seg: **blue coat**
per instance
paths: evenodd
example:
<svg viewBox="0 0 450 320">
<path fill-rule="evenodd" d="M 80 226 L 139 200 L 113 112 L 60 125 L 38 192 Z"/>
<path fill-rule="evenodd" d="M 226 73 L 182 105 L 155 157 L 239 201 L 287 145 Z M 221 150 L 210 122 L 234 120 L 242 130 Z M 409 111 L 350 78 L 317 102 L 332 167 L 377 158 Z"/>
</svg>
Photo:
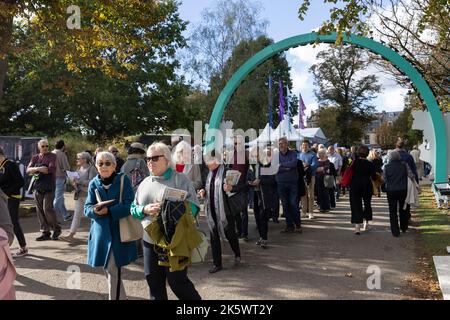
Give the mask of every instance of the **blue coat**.
<svg viewBox="0 0 450 320">
<path fill-rule="evenodd" d="M 88 245 L 88 264 L 93 267 L 107 267 L 109 254 L 111 249 L 114 255 L 116 266 L 121 267 L 127 265 L 137 258 L 136 242 L 121 243 L 120 238 L 119 219 L 123 218 L 130 215 L 130 208 L 131 204 L 134 199 L 134 193 L 129 179 L 125 176 L 124 181 L 124 185 L 121 204 L 119 204 L 120 184 L 120 177 L 124 173 L 118 173 L 114 179 L 107 193 L 101 182 L 99 174 L 89 183 L 87 200 L 84 209 L 85 216 L 91 218 L 91 224 Z M 101 216 L 94 213 L 93 207 L 97 202 L 94 189 L 98 189 L 102 201 L 113 199 L 117 200 L 108 206 L 109 212 L 106 216 Z"/>
</svg>

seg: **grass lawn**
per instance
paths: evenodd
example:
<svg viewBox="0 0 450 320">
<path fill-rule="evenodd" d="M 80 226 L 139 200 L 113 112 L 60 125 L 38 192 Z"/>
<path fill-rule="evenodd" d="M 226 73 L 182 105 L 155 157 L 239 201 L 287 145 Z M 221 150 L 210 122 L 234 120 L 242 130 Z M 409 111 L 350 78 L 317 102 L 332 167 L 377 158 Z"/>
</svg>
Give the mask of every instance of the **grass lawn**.
<svg viewBox="0 0 450 320">
<path fill-rule="evenodd" d="M 449 211 L 438 209 L 435 200 L 434 195 L 430 186 L 422 186 L 422 192 L 420 196 L 420 207 L 416 210 L 416 214 L 412 217 L 416 222 L 418 233 L 417 242 L 418 240 L 418 276 L 415 280 L 415 287 L 420 286 L 419 297 L 427 299 L 442 299 L 442 294 L 440 290 L 436 272 L 433 261 L 433 256 L 440 255 L 448 255 L 446 247 L 450 245 L 450 220 Z"/>
<path fill-rule="evenodd" d="M 422 189 L 422 193 L 420 197 L 420 207 L 416 212 L 419 223 L 419 230 L 424 246 L 425 251 L 431 256 L 436 255 L 448 255 L 446 247 L 450 245 L 450 218 L 448 210 L 437 209 L 437 204 L 436 206 L 434 195 L 429 186 L 424 186 Z"/>
</svg>

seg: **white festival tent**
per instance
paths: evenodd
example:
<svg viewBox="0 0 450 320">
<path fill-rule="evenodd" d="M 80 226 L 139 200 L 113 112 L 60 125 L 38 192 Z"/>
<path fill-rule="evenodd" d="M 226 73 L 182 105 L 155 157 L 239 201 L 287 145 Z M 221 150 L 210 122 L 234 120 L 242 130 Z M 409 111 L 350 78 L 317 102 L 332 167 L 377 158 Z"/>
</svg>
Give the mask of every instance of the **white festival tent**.
<svg viewBox="0 0 450 320">
<path fill-rule="evenodd" d="M 282 137 L 286 137 L 288 141 L 302 141 L 304 138 L 293 126 L 290 121 L 289 118 L 284 118 L 280 123 L 277 128 L 273 130 L 274 135 L 273 133 L 272 141 L 275 141 Z"/>
<path fill-rule="evenodd" d="M 274 131 L 270 126 L 268 122 L 265 127 L 261 133 L 258 137 L 258 138 L 251 141 L 247 144 L 248 146 L 252 147 L 257 145 L 265 145 L 269 144 L 270 141 L 274 141 L 273 140 Z"/>
<path fill-rule="evenodd" d="M 258 145 L 266 145 L 271 142 L 275 142 L 281 137 L 286 137 L 290 141 L 300 141 L 305 138 L 299 133 L 296 130 L 290 122 L 288 118 L 286 118 L 280 122 L 279 126 L 275 129 L 270 128 L 269 124 L 267 124 L 262 132 L 257 139 L 253 140 L 247 144 L 251 147 Z"/>
<path fill-rule="evenodd" d="M 317 127 L 315 128 L 311 128 L 297 129 L 297 133 L 298 132 L 307 139 L 311 140 L 314 143 L 320 143 L 324 144 L 328 142 L 328 140 L 321 128 Z"/>
</svg>

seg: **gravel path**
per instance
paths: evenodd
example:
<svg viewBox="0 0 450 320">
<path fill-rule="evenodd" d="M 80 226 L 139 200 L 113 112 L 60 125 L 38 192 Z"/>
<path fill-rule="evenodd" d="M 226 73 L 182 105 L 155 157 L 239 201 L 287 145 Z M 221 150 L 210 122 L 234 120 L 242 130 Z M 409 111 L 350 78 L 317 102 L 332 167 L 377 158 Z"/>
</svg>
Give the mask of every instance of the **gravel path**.
<svg viewBox="0 0 450 320">
<path fill-rule="evenodd" d="M 285 220 L 278 224 L 269 222 L 269 246 L 266 250 L 256 246 L 257 233 L 252 212 L 250 209 L 249 242 L 241 242 L 242 263 L 235 267 L 228 243 L 223 244 L 224 270 L 212 275 L 208 273 L 212 257 L 208 252 L 207 263 L 196 265 L 190 268 L 189 275 L 203 299 L 340 299 L 399 299 L 412 298 L 407 295 L 407 278 L 413 271 L 415 264 L 415 229 L 395 239 L 390 233 L 386 198 L 373 198 L 374 220 L 371 231 L 355 236 L 351 230 L 348 197 L 339 200 L 336 210 L 330 214 L 317 214 L 314 220 L 303 219 L 303 234 L 281 234 Z M 84 219 L 77 237 L 81 240 L 73 245 L 59 241 L 34 242 L 39 233 L 37 218 L 32 216 L 21 220 L 30 249 L 29 256 L 16 259 L 17 275 L 16 286 L 18 299 L 107 299 L 107 285 L 101 268 L 94 269 L 86 265 L 86 244 L 90 220 Z M 143 275 L 143 264 L 142 259 L 126 268 L 123 274 L 126 291 L 129 299 L 148 299 L 148 288 Z M 81 270 L 80 287 L 73 289 L 70 283 L 72 270 Z M 380 271 L 380 288 L 368 288 L 367 283 L 375 285 L 374 271 L 367 273 L 369 266 Z M 74 208 L 68 193 L 65 201 L 68 209 Z M 65 232 L 70 226 L 70 222 L 64 222 L 63 227 Z M 208 229 L 202 217 L 201 226 L 203 230 Z M 169 289 L 169 299 L 177 299 Z M 18 245 L 16 241 L 12 247 L 14 252 Z"/>
</svg>

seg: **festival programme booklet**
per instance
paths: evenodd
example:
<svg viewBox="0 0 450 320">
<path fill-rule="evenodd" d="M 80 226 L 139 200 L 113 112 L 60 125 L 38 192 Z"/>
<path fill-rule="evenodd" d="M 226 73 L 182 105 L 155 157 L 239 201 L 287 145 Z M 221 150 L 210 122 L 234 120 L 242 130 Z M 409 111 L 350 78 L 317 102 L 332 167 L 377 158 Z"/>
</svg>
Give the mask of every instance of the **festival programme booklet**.
<svg viewBox="0 0 450 320">
<path fill-rule="evenodd" d="M 187 191 L 182 190 L 169 187 L 167 187 L 164 189 L 163 198 L 163 202 L 164 200 L 175 201 L 183 201 L 186 199 L 187 195 Z"/>
<path fill-rule="evenodd" d="M 230 170 L 226 171 L 225 183 L 233 186 L 237 185 L 241 175 L 241 172 L 237 170 Z"/>
<path fill-rule="evenodd" d="M 79 180 L 80 178 L 79 173 L 76 171 L 66 171 L 66 174 L 69 179 L 75 180 Z"/>
<path fill-rule="evenodd" d="M 94 190 L 96 196 L 97 204 L 94 205 L 94 207 L 96 207 L 100 209 L 108 205 L 109 204 L 113 203 L 115 201 L 114 199 L 110 200 L 108 200 L 102 201 L 102 200 L 98 191 L 98 189 L 94 189 Z"/>
</svg>

